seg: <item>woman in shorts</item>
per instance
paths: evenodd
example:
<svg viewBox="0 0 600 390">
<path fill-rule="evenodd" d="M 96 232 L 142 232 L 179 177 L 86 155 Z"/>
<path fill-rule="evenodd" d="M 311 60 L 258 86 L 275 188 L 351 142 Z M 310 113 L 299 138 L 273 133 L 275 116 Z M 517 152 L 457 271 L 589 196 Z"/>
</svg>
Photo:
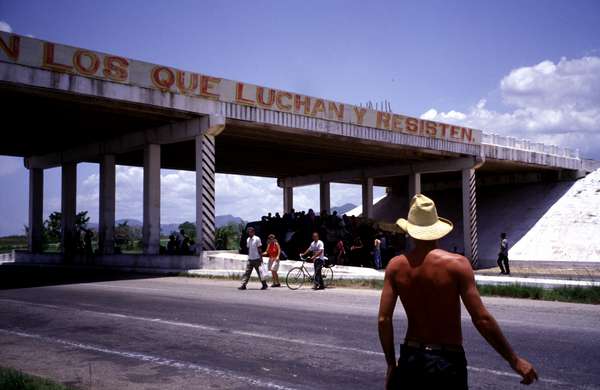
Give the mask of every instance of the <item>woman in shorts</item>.
<svg viewBox="0 0 600 390">
<path fill-rule="evenodd" d="M 278 276 L 279 263 L 280 261 L 281 248 L 274 234 L 270 234 L 268 237 L 268 243 L 266 252 L 262 254 L 269 257 L 268 266 L 269 271 L 271 271 L 272 275 L 272 283 L 271 287 L 281 287 Z"/>
</svg>

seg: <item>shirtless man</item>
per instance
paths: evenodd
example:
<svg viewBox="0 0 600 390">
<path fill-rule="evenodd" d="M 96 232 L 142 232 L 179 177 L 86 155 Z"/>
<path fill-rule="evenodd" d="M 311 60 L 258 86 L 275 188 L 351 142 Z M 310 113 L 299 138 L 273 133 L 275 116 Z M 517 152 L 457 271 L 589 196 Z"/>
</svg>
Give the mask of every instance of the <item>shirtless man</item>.
<svg viewBox="0 0 600 390">
<path fill-rule="evenodd" d="M 506 340 L 493 316 L 487 311 L 481 300 L 469 261 L 463 256 L 438 249 L 436 241 L 449 233 L 453 227 L 450 221 L 438 217 L 434 201 L 418 193 L 412 200 L 408 220 L 399 219 L 397 224 L 414 239 L 415 245 L 411 253 L 393 258 L 386 270 L 379 312 L 379 335 L 387 364 L 386 389 L 467 389 L 467 364 L 462 344 L 461 319 L 461 298 L 468 311 L 476 328 L 485 339 L 510 365 L 524 379 L 520 382 L 528 385 L 539 377 L 531 364 L 517 355 Z M 400 349 L 400 360 L 396 363 L 392 317 L 399 296 L 409 320 L 405 340 Z"/>
</svg>

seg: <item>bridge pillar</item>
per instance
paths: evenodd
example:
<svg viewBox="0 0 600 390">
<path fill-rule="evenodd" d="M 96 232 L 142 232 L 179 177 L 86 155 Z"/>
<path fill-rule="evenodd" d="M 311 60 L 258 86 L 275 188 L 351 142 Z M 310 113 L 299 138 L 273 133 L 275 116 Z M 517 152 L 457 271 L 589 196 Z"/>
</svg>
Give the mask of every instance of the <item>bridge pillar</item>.
<svg viewBox="0 0 600 390">
<path fill-rule="evenodd" d="M 43 169 L 37 168 L 29 168 L 29 208 L 28 223 L 29 227 L 28 236 L 28 250 L 33 253 L 38 253 L 42 251 L 43 223 L 43 182 L 44 174 Z"/>
<path fill-rule="evenodd" d="M 292 212 L 293 208 L 293 187 L 289 186 L 287 186 L 283 188 L 283 212 L 288 214 Z"/>
<path fill-rule="evenodd" d="M 115 214 L 115 202 L 116 172 L 115 155 L 103 155 L 101 158 L 99 171 L 100 181 L 99 185 L 100 189 L 99 206 L 99 228 L 98 226 L 99 250 L 101 254 L 114 254 L 114 236 Z"/>
<path fill-rule="evenodd" d="M 160 247 L 160 180 L 161 154 L 160 145 L 156 144 L 146 144 L 144 150 L 143 194 L 143 252 L 146 254 L 158 254 Z"/>
<path fill-rule="evenodd" d="M 195 137 L 196 159 L 196 252 L 198 254 L 205 250 L 213 250 L 216 248 L 215 243 L 215 170 L 215 136 L 207 134 L 202 134 Z"/>
<path fill-rule="evenodd" d="M 76 200 L 77 162 L 62 163 L 61 174 L 61 240 L 62 250 L 65 262 L 70 262 L 75 254 L 76 244 L 76 233 L 75 229 L 76 211 Z"/>
<path fill-rule="evenodd" d="M 421 173 L 413 173 L 408 176 L 408 180 L 409 202 L 414 196 L 415 195 L 421 193 Z"/>
<path fill-rule="evenodd" d="M 362 216 L 365 218 L 373 218 L 373 177 L 364 177 L 362 185 Z"/>
<path fill-rule="evenodd" d="M 474 168 L 462 169 L 462 198 L 463 220 L 464 247 L 465 251 L 465 256 L 470 259 L 472 265 L 475 267 L 478 261 L 478 240 L 477 221 L 476 198 L 476 176 Z"/>
<path fill-rule="evenodd" d="M 320 184 L 320 210 L 321 212 L 325 211 L 329 214 L 331 212 L 330 195 L 330 182 L 326 181 L 321 181 Z"/>
</svg>

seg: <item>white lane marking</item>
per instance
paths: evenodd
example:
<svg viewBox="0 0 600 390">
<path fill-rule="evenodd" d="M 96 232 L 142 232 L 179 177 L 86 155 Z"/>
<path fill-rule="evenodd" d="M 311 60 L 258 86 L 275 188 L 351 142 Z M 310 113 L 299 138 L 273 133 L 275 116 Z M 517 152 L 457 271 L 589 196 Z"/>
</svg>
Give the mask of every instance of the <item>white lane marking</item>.
<svg viewBox="0 0 600 390">
<path fill-rule="evenodd" d="M 501 324 L 505 324 L 529 326 L 534 326 L 538 329 L 541 327 L 549 329 L 559 329 L 570 330 L 580 332 L 584 331 L 589 332 L 596 333 L 600 332 L 600 328 L 582 327 L 563 325 L 558 326 L 552 323 L 533 323 L 524 321 L 505 319 L 496 319 Z M 100 284 L 96 283 L 84 284 L 66 285 L 61 287 L 73 288 L 78 287 L 90 288 L 91 289 L 100 287 L 101 288 L 113 289 L 118 288 L 128 290 L 141 290 L 172 293 L 173 289 L 154 288 L 144 287 L 124 286 L 117 284 L 110 284 L 104 283 Z M 470 322 L 471 318 L 463 311 L 460 319 L 466 322 Z M 399 312 L 395 315 L 398 315 L 405 319 L 407 318 L 404 312 Z M 195 290 L 184 289 L 180 292 L 194 292 Z"/>
<path fill-rule="evenodd" d="M 296 339 L 276 336 L 272 336 L 263 334 L 238 330 L 229 330 L 198 324 L 144 317 L 128 315 L 119 313 L 103 312 L 77 308 L 31 302 L 11 299 L 0 298 L 0 301 L 25 304 L 59 310 L 67 309 L 96 315 L 149 322 L 162 324 L 203 330 L 218 333 L 222 336 L 228 334 L 274 340 L 329 349 L 347 351 L 376 356 L 385 356 L 382 352 L 368 350 L 322 343 L 316 343 L 300 339 Z M 520 376 L 512 372 L 502 371 L 479 367 L 471 366 L 467 366 L 469 370 L 475 372 L 483 372 L 501 376 L 506 376 L 520 378 Z M 538 381 L 560 385 L 568 385 L 568 383 L 549 378 L 542 378 Z"/>
<path fill-rule="evenodd" d="M 83 350 L 113 355 L 126 358 L 133 359 L 178 369 L 195 371 L 203 374 L 217 377 L 223 379 L 234 379 L 242 381 L 254 386 L 282 390 L 296 390 L 292 388 L 274 383 L 260 380 L 237 374 L 232 371 L 226 370 L 215 369 L 189 362 L 182 361 L 136 352 L 115 350 L 104 347 L 76 342 L 42 335 L 0 328 L 0 333 L 23 337 L 72 347 Z"/>
</svg>

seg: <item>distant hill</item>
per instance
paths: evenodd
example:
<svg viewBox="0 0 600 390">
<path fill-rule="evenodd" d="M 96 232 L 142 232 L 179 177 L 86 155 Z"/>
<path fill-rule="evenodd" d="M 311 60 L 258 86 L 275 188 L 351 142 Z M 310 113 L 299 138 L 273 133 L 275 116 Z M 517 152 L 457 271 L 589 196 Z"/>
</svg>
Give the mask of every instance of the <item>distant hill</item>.
<svg viewBox="0 0 600 390">
<path fill-rule="evenodd" d="M 357 206 L 351 203 L 347 203 L 345 204 L 340 206 L 332 207 L 331 210 L 332 214 L 334 212 L 332 211 L 337 211 L 338 215 L 342 215 L 353 209 L 357 207 Z"/>
<path fill-rule="evenodd" d="M 239 217 L 234 216 L 230 215 L 217 215 L 216 218 L 216 226 L 221 227 L 225 226 L 231 223 L 238 224 L 245 222 Z M 165 235 L 174 232 L 178 231 L 180 223 L 172 223 L 170 224 L 161 224 L 161 234 Z M 127 222 L 129 226 L 136 227 L 143 227 L 143 222 L 139 220 L 135 219 L 120 219 L 115 222 L 116 226 L 117 225 L 124 222 Z M 98 222 L 91 222 L 86 225 L 91 229 L 96 230 L 98 229 Z"/>
<path fill-rule="evenodd" d="M 127 222 L 129 226 L 136 227 L 141 227 L 143 226 L 143 222 L 139 220 L 135 219 L 118 219 L 120 220 L 116 220 L 115 223 L 117 225 L 122 223 Z"/>
</svg>

